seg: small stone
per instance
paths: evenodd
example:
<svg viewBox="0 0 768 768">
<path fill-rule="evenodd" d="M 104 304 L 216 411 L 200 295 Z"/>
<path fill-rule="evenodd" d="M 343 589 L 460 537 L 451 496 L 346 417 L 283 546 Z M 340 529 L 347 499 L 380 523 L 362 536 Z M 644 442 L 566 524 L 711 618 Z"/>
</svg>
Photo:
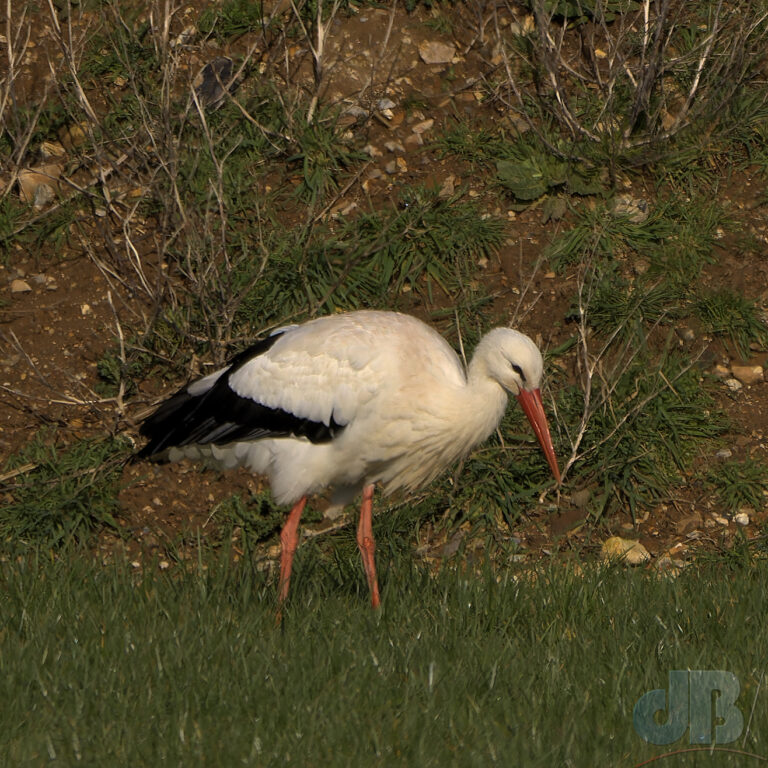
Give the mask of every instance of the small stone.
<svg viewBox="0 0 768 768">
<path fill-rule="evenodd" d="M 84 144 L 86 139 L 85 127 L 87 127 L 86 122 L 81 122 L 62 127 L 59 132 L 59 138 L 61 143 L 66 150 L 71 150 Z"/>
<path fill-rule="evenodd" d="M 170 565 L 168 561 L 164 560 L 160 560 L 158 564 L 160 570 L 164 570 L 168 569 Z"/>
<path fill-rule="evenodd" d="M 344 505 L 336 504 L 330 504 L 323 513 L 323 517 L 327 520 L 334 522 L 338 520 L 343 517 L 344 511 Z"/>
<path fill-rule="evenodd" d="M 413 148 L 421 146 L 424 144 L 424 141 L 421 134 L 410 134 L 404 141 L 405 146 L 409 148 Z"/>
<path fill-rule="evenodd" d="M 678 576 L 685 565 L 683 561 L 672 557 L 668 554 L 665 554 L 660 557 L 655 566 L 657 571 L 661 574 L 674 578 Z"/>
<path fill-rule="evenodd" d="M 741 526 L 745 526 L 749 525 L 750 521 L 750 517 L 748 513 L 744 511 L 741 511 L 733 516 L 733 522 Z"/>
<path fill-rule="evenodd" d="M 90 305 L 86 303 L 81 305 L 81 315 L 84 316 L 92 315 L 93 311 Z"/>
<path fill-rule="evenodd" d="M 648 217 L 649 213 L 647 200 L 641 199 L 636 199 L 629 195 L 619 195 L 615 197 L 611 206 L 611 211 L 615 217 L 625 217 L 631 222 L 637 224 L 643 223 Z"/>
<path fill-rule="evenodd" d="M 722 448 L 716 452 L 715 457 L 719 460 L 724 461 L 731 458 L 733 454 L 729 448 Z"/>
<path fill-rule="evenodd" d="M 33 206 L 36 210 L 40 210 L 54 200 L 56 194 L 54 189 L 51 185 L 43 183 L 38 185 L 35 190 Z"/>
<path fill-rule="evenodd" d="M 728 519 L 722 516 L 717 514 L 713 514 L 713 520 L 718 524 L 723 526 L 727 526 L 730 524 L 729 523 Z"/>
<path fill-rule="evenodd" d="M 700 515 L 695 515 L 685 518 L 684 518 L 676 523 L 676 530 L 679 535 L 686 535 L 694 531 L 702 525 L 703 521 Z"/>
<path fill-rule="evenodd" d="M 454 194 L 455 188 L 455 176 L 451 174 L 446 177 L 442 184 L 438 193 L 438 198 L 445 199 L 450 197 Z"/>
<path fill-rule="evenodd" d="M 675 126 L 676 122 L 676 118 L 667 110 L 663 110 L 661 122 L 663 127 L 665 131 L 669 131 Z"/>
<path fill-rule="evenodd" d="M 419 45 L 419 55 L 424 63 L 429 64 L 447 64 L 451 62 L 455 54 L 455 46 L 437 41 L 425 41 Z"/>
<path fill-rule="evenodd" d="M 357 119 L 365 119 L 368 115 L 368 111 L 358 105 L 350 105 L 344 109 L 343 114 L 349 115 Z"/>
<path fill-rule="evenodd" d="M 678 336 L 683 342 L 690 343 L 695 340 L 695 335 L 694 331 L 690 328 L 683 326 L 675 328 L 675 331 Z"/>
<path fill-rule="evenodd" d="M 730 391 L 735 392 L 739 391 L 743 388 L 743 384 L 735 378 L 727 378 L 724 383 Z"/>
<path fill-rule="evenodd" d="M 638 541 L 629 540 L 614 536 L 606 540 L 603 544 L 601 554 L 603 559 L 610 562 L 620 560 L 629 565 L 639 565 L 650 560 L 651 556 L 647 549 Z"/>
<path fill-rule="evenodd" d="M 433 127 L 434 123 L 434 119 L 427 119 L 418 123 L 412 127 L 412 132 L 415 134 L 420 134 L 424 133 L 428 131 Z"/>
<path fill-rule="evenodd" d="M 376 147 L 370 144 L 364 146 L 362 151 L 367 154 L 369 157 L 374 158 L 383 156 L 382 151 Z"/>
<path fill-rule="evenodd" d="M 526 15 L 521 23 L 517 21 L 511 21 L 509 25 L 510 33 L 514 36 L 522 36 L 531 35 L 529 34 L 535 30 L 535 23 L 532 14 Z"/>
<path fill-rule="evenodd" d="M 12 294 L 26 293 L 32 291 L 32 288 L 28 282 L 24 280 L 20 279 L 14 279 L 10 284 L 10 290 Z"/>
<path fill-rule="evenodd" d="M 571 503 L 576 507 L 583 510 L 588 504 L 592 495 L 590 489 L 586 488 L 584 489 L 578 490 L 571 493 Z"/>
<path fill-rule="evenodd" d="M 712 370 L 712 374 L 717 378 L 724 379 L 730 376 L 730 372 L 728 368 L 720 364 L 716 364 Z"/>
<path fill-rule="evenodd" d="M 385 172 L 389 175 L 395 175 L 398 171 L 397 165 L 394 161 L 390 161 L 392 162 L 387 163 L 384 168 Z"/>
<path fill-rule="evenodd" d="M 193 25 L 187 25 L 171 42 L 171 47 L 174 48 L 187 45 L 193 41 L 197 34 L 197 28 Z"/>
<path fill-rule="evenodd" d="M 377 109 L 381 111 L 390 110 L 394 109 L 397 105 L 391 99 L 387 98 L 383 98 L 378 101 L 377 105 Z"/>
<path fill-rule="evenodd" d="M 41 143 L 40 152 L 43 158 L 47 160 L 61 158 L 66 155 L 66 151 L 61 143 L 57 141 L 45 141 Z"/>
<path fill-rule="evenodd" d="M 19 194 L 22 201 L 33 204 L 37 207 L 42 207 L 53 199 L 59 187 L 59 180 L 62 170 L 58 164 L 48 164 L 29 169 L 23 169 L 18 175 Z"/>
<path fill-rule="evenodd" d="M 405 154 L 405 149 L 401 143 L 396 141 L 387 141 L 384 145 L 388 152 L 395 154 Z"/>
<path fill-rule="evenodd" d="M 732 365 L 731 370 L 733 377 L 745 385 L 750 385 L 755 384 L 764 380 L 764 371 L 761 365 Z"/>
</svg>

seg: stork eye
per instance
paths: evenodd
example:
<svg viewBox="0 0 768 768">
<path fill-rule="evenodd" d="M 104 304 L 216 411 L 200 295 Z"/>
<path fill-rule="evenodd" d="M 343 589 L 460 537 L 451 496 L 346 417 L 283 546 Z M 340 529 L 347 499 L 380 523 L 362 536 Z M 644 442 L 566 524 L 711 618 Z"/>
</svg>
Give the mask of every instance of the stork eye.
<svg viewBox="0 0 768 768">
<path fill-rule="evenodd" d="M 515 363 L 511 363 L 511 366 L 514 372 L 520 376 L 521 379 L 525 384 L 526 378 L 520 365 Z"/>
</svg>

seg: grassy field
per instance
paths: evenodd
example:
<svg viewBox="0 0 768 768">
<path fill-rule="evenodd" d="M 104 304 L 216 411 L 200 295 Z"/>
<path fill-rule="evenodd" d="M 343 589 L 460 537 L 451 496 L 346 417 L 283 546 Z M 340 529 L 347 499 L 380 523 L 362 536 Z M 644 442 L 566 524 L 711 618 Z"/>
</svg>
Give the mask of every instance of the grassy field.
<svg viewBox="0 0 768 768">
<path fill-rule="evenodd" d="M 763 678 L 768 642 L 764 611 L 768 572 L 764 561 L 726 569 L 721 563 L 691 568 L 674 581 L 620 568 L 578 569 L 561 563 L 520 574 L 467 573 L 447 568 L 436 576 L 414 567 L 410 558 L 396 558 L 384 572 L 384 606 L 378 614 L 369 610 L 362 582 L 353 590 L 337 569 L 299 567 L 292 601 L 281 627 L 275 627 L 273 588 L 257 573 L 217 557 L 181 576 L 140 575 L 123 565 L 105 569 L 73 556 L 54 563 L 46 558 L 2 567 L 0 750 L 5 765 L 182 765 L 186 766 L 283 765 L 554 766 L 633 765 L 675 749 L 689 749 L 688 735 L 670 748 L 646 744 L 633 728 L 634 703 L 647 691 L 666 687 L 669 669 L 727 670 L 738 676 L 744 727 L 737 741 L 717 748 L 768 756 L 766 690 Z M 755 759 L 719 751 L 678 756 L 662 765 L 750 765 Z"/>
</svg>

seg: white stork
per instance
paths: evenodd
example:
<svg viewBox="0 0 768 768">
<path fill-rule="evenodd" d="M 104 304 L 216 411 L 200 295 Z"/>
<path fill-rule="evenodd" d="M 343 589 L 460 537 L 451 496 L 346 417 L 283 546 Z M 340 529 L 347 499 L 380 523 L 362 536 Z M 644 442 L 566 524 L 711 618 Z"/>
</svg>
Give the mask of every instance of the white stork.
<svg viewBox="0 0 768 768">
<path fill-rule="evenodd" d="M 300 325 L 285 326 L 235 357 L 229 365 L 185 387 L 163 403 L 141 426 L 141 433 L 150 439 L 139 457 L 194 458 L 211 457 L 226 469 L 241 466 L 268 476 L 276 503 L 293 505 L 281 532 L 280 604 L 287 598 L 300 518 L 308 496 L 331 486 L 333 503 L 346 504 L 363 492 L 357 539 L 374 607 L 380 603 L 374 556 L 375 547 L 371 519 L 374 485 L 380 483 L 386 495 L 398 490 L 411 491 L 430 482 L 498 428 L 510 393 L 516 396 L 530 422 L 558 483 L 560 475 L 540 394 L 543 360 L 537 347 L 526 335 L 508 328 L 495 328 L 482 338 L 466 371 L 454 351 L 436 331 L 412 316 L 386 311 L 358 311 L 319 318 Z"/>
</svg>

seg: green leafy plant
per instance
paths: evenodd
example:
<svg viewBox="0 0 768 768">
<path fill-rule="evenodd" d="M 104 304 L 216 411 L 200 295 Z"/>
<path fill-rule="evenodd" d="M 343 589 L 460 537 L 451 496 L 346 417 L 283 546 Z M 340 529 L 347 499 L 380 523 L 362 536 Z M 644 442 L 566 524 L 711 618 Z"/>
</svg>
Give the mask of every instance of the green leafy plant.
<svg viewBox="0 0 768 768">
<path fill-rule="evenodd" d="M 264 15 L 262 3 L 249 0 L 226 0 L 221 5 L 208 7 L 201 13 L 198 22 L 198 29 L 205 38 L 214 35 L 221 42 L 254 31 L 260 30 L 264 24 Z"/>
<path fill-rule="evenodd" d="M 695 310 L 709 332 L 727 337 L 733 344 L 740 355 L 745 359 L 749 354 L 749 348 L 752 341 L 764 346 L 768 343 L 768 328 L 760 319 L 754 302 L 728 289 L 724 289 L 708 292 L 701 292 L 695 303 Z"/>
<path fill-rule="evenodd" d="M 756 510 L 760 510 L 764 507 L 766 499 L 765 491 L 768 490 L 768 467 L 762 462 L 753 458 L 748 458 L 743 461 L 727 461 L 716 465 L 706 472 L 705 479 L 708 485 L 713 488 L 719 501 L 728 512 L 734 512 L 745 506 L 749 506 Z"/>
<path fill-rule="evenodd" d="M 0 539 L 3 547 L 12 550 L 28 545 L 55 548 L 74 541 L 84 541 L 95 529 L 106 525 L 116 530 L 117 492 L 123 461 L 132 448 L 126 440 L 118 438 L 80 440 L 68 446 L 57 446 L 49 433 L 41 432 L 36 435 L 21 452 L 10 458 L 5 466 L 5 474 L 11 481 L 6 490 L 10 500 L 4 504 L 0 513 Z"/>
</svg>

